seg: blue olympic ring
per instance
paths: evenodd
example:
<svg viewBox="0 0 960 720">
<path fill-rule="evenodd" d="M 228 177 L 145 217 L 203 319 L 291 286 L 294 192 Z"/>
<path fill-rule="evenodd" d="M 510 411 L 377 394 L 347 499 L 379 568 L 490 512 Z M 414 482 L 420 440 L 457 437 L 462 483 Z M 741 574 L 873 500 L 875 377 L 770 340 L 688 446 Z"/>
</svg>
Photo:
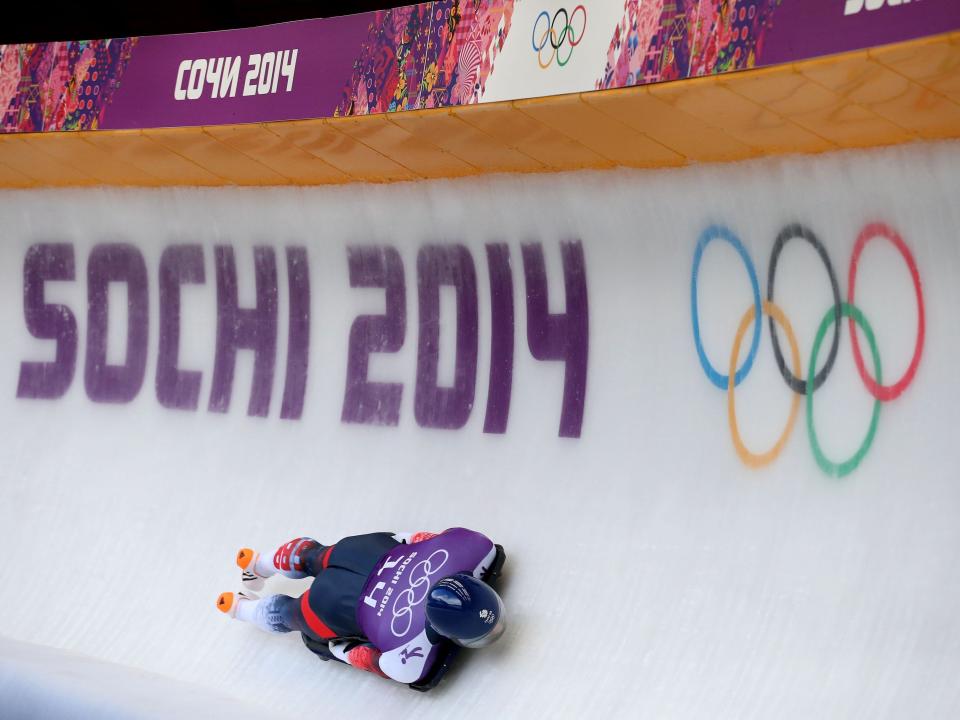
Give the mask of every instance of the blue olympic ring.
<svg viewBox="0 0 960 720">
<path fill-rule="evenodd" d="M 693 330 L 696 347 L 702 368 L 712 383 L 722 390 L 727 390 L 730 376 L 719 373 L 711 364 L 704 349 L 700 335 L 697 295 L 698 272 L 703 253 L 707 245 L 715 238 L 728 242 L 738 253 L 746 266 L 752 287 L 754 306 L 754 329 L 750 350 L 742 367 L 736 371 L 734 378 L 734 386 L 738 385 L 750 371 L 758 350 L 761 328 L 762 309 L 758 279 L 754 265 L 746 249 L 738 237 L 725 226 L 713 225 L 703 231 L 698 241 L 693 260 L 691 288 L 691 299 Z"/>
<path fill-rule="evenodd" d="M 531 38 L 533 51 L 538 52 L 545 47 L 546 41 L 546 36 L 544 39 L 544 45 L 538 46 L 536 40 L 536 28 L 542 16 L 549 23 L 551 18 L 549 13 L 545 10 L 540 12 L 534 24 Z"/>
</svg>

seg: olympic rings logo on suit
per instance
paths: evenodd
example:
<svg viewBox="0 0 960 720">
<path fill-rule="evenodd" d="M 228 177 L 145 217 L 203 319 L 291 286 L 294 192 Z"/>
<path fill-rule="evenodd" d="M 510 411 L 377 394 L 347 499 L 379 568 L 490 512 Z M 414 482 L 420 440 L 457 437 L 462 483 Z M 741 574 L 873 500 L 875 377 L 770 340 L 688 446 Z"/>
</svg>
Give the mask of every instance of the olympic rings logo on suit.
<svg viewBox="0 0 960 720">
<path fill-rule="evenodd" d="M 442 548 L 436 550 L 427 558 L 419 562 L 411 569 L 408 577 L 409 587 L 399 593 L 394 601 L 392 610 L 391 631 L 395 637 L 402 638 L 409 632 L 413 617 L 413 608 L 419 605 L 427 598 L 431 585 L 430 578 L 441 570 L 449 558 L 449 552 Z M 402 631 L 397 630 L 398 620 L 406 623 Z M 404 602 L 401 608 L 401 598 L 405 598 Z"/>
<path fill-rule="evenodd" d="M 826 249 L 813 231 L 801 224 L 787 225 L 777 236 L 769 262 L 766 300 L 762 301 L 755 267 L 745 247 L 735 233 L 723 225 L 711 225 L 700 235 L 693 258 L 691 285 L 691 303 L 694 340 L 700 363 L 709 380 L 717 387 L 728 391 L 728 418 L 733 444 L 740 459 L 749 467 L 761 467 L 770 463 L 780 454 L 792 430 L 802 394 L 806 396 L 806 422 L 811 449 L 819 466 L 825 473 L 838 477 L 846 476 L 859 465 L 871 446 L 876 431 L 881 403 L 896 399 L 913 381 L 921 358 L 925 336 L 925 314 L 922 287 L 916 263 L 910 250 L 897 231 L 884 223 L 869 223 L 861 231 L 856 240 L 850 261 L 846 302 L 841 300 L 839 285 Z M 916 298 L 918 315 L 917 336 L 911 362 L 901 378 L 891 385 L 882 385 L 881 362 L 873 331 L 864 314 L 855 304 L 855 286 L 859 259 L 866 244 L 874 238 L 885 238 L 893 244 L 903 258 L 912 277 Z M 724 375 L 713 367 L 707 357 L 701 341 L 697 297 L 698 274 L 704 250 L 714 239 L 726 242 L 736 250 L 747 268 L 754 302 L 742 318 L 735 336 L 729 362 L 729 373 Z M 856 452 L 848 459 L 838 462 L 827 458 L 819 443 L 813 419 L 813 397 L 829 376 L 837 355 L 842 316 L 848 318 L 853 355 L 860 378 L 875 401 L 867 434 Z M 820 322 L 811 351 L 806 375 L 801 370 L 800 353 L 791 324 L 782 310 L 774 301 L 774 287 L 780 254 L 786 243 L 795 238 L 803 239 L 815 248 L 823 263 L 831 284 L 833 301 Z M 786 427 L 773 447 L 762 453 L 755 453 L 746 448 L 738 429 L 735 404 L 735 388 L 749 374 L 757 352 L 761 329 L 761 315 L 767 315 L 775 358 L 781 374 L 794 395 Z M 857 325 L 863 331 L 872 357 L 875 377 L 871 377 L 865 365 L 856 330 Z M 834 330 L 833 339 L 823 368 L 816 373 L 816 365 L 824 337 L 832 324 Z M 743 339 L 752 322 L 753 332 L 748 355 L 739 370 L 737 364 Z M 777 324 L 782 328 L 790 348 L 792 371 L 786 364 L 777 333 Z"/>
<path fill-rule="evenodd" d="M 549 12 L 545 10 L 541 11 L 537 17 L 534 24 L 531 38 L 533 50 L 537 55 L 539 65 L 543 69 L 548 68 L 556 58 L 558 66 L 563 67 L 568 63 L 573 54 L 573 50 L 582 40 L 585 33 L 587 21 L 587 12 L 583 4 L 577 6 L 569 14 L 565 8 L 558 9 L 551 18 Z M 583 20 L 578 32 L 575 27 L 579 12 Z M 564 47 L 568 48 L 566 58 L 561 58 L 560 50 Z M 543 52 L 546 48 L 550 50 L 549 59 L 544 61 Z M 557 22 L 562 13 L 563 17 L 562 24 L 558 27 Z M 537 32 L 542 25 L 542 34 Z"/>
</svg>

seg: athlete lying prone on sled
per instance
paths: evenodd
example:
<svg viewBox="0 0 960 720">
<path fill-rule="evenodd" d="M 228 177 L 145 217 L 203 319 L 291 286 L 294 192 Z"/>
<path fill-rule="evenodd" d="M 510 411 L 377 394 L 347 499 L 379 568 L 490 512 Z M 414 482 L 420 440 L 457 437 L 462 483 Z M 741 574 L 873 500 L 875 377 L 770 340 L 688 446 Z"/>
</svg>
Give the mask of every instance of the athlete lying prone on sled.
<svg viewBox="0 0 960 720">
<path fill-rule="evenodd" d="M 225 592 L 217 600 L 217 608 L 231 617 L 251 623 L 271 633 L 300 632 L 306 645 L 324 660 L 334 659 L 424 690 L 436 685 L 455 653 L 451 643 L 466 647 L 484 647 L 498 638 L 504 630 L 504 608 L 501 599 L 486 581 L 494 581 L 504 561 L 503 549 L 478 532 L 455 527 L 440 533 L 374 533 L 348 537 L 328 547 L 310 538 L 298 538 L 285 543 L 270 558 L 245 547 L 236 555 L 245 589 L 239 593 Z M 298 598 L 277 594 L 260 598 L 251 591 L 262 589 L 265 579 L 278 573 L 290 578 L 315 577 L 309 590 Z"/>
</svg>

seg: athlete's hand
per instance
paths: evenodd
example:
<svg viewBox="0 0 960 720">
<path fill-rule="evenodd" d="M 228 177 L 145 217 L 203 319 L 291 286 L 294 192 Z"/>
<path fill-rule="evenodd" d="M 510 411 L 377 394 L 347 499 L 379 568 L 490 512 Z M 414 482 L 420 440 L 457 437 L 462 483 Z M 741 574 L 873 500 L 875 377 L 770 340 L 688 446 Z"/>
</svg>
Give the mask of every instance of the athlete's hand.
<svg viewBox="0 0 960 720">
<path fill-rule="evenodd" d="M 388 676 L 380 670 L 379 663 L 381 652 L 371 645 L 360 645 L 347 652 L 347 657 L 349 664 L 360 669 L 374 673 L 383 677 Z"/>
</svg>

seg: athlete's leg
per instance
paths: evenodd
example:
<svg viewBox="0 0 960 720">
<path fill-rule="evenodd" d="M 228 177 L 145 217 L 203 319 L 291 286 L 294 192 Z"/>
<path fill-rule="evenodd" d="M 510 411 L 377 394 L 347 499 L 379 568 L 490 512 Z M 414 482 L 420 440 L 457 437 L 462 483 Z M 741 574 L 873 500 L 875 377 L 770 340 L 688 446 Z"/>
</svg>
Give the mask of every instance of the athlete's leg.
<svg viewBox="0 0 960 720">
<path fill-rule="evenodd" d="M 300 610 L 300 600 L 286 595 L 277 594 L 259 598 L 242 593 L 225 592 L 217 600 L 218 609 L 236 619 L 248 622 L 268 632 L 277 633 L 285 633 L 293 631 L 309 632 Z"/>
<path fill-rule="evenodd" d="M 321 561 L 325 546 L 310 538 L 302 537 L 293 539 L 282 545 L 271 555 L 259 553 L 249 548 L 242 548 L 237 555 L 237 564 L 244 572 L 259 578 L 266 578 L 278 573 L 290 578 L 297 579 L 315 575 L 321 566 Z"/>
<path fill-rule="evenodd" d="M 321 621 L 330 630 L 330 634 L 340 637 L 357 637 L 363 634 L 357 622 L 357 608 L 361 601 L 362 591 L 367 577 L 336 566 L 329 566 L 314 580 L 308 593 L 306 603 L 310 613 Z"/>
</svg>

